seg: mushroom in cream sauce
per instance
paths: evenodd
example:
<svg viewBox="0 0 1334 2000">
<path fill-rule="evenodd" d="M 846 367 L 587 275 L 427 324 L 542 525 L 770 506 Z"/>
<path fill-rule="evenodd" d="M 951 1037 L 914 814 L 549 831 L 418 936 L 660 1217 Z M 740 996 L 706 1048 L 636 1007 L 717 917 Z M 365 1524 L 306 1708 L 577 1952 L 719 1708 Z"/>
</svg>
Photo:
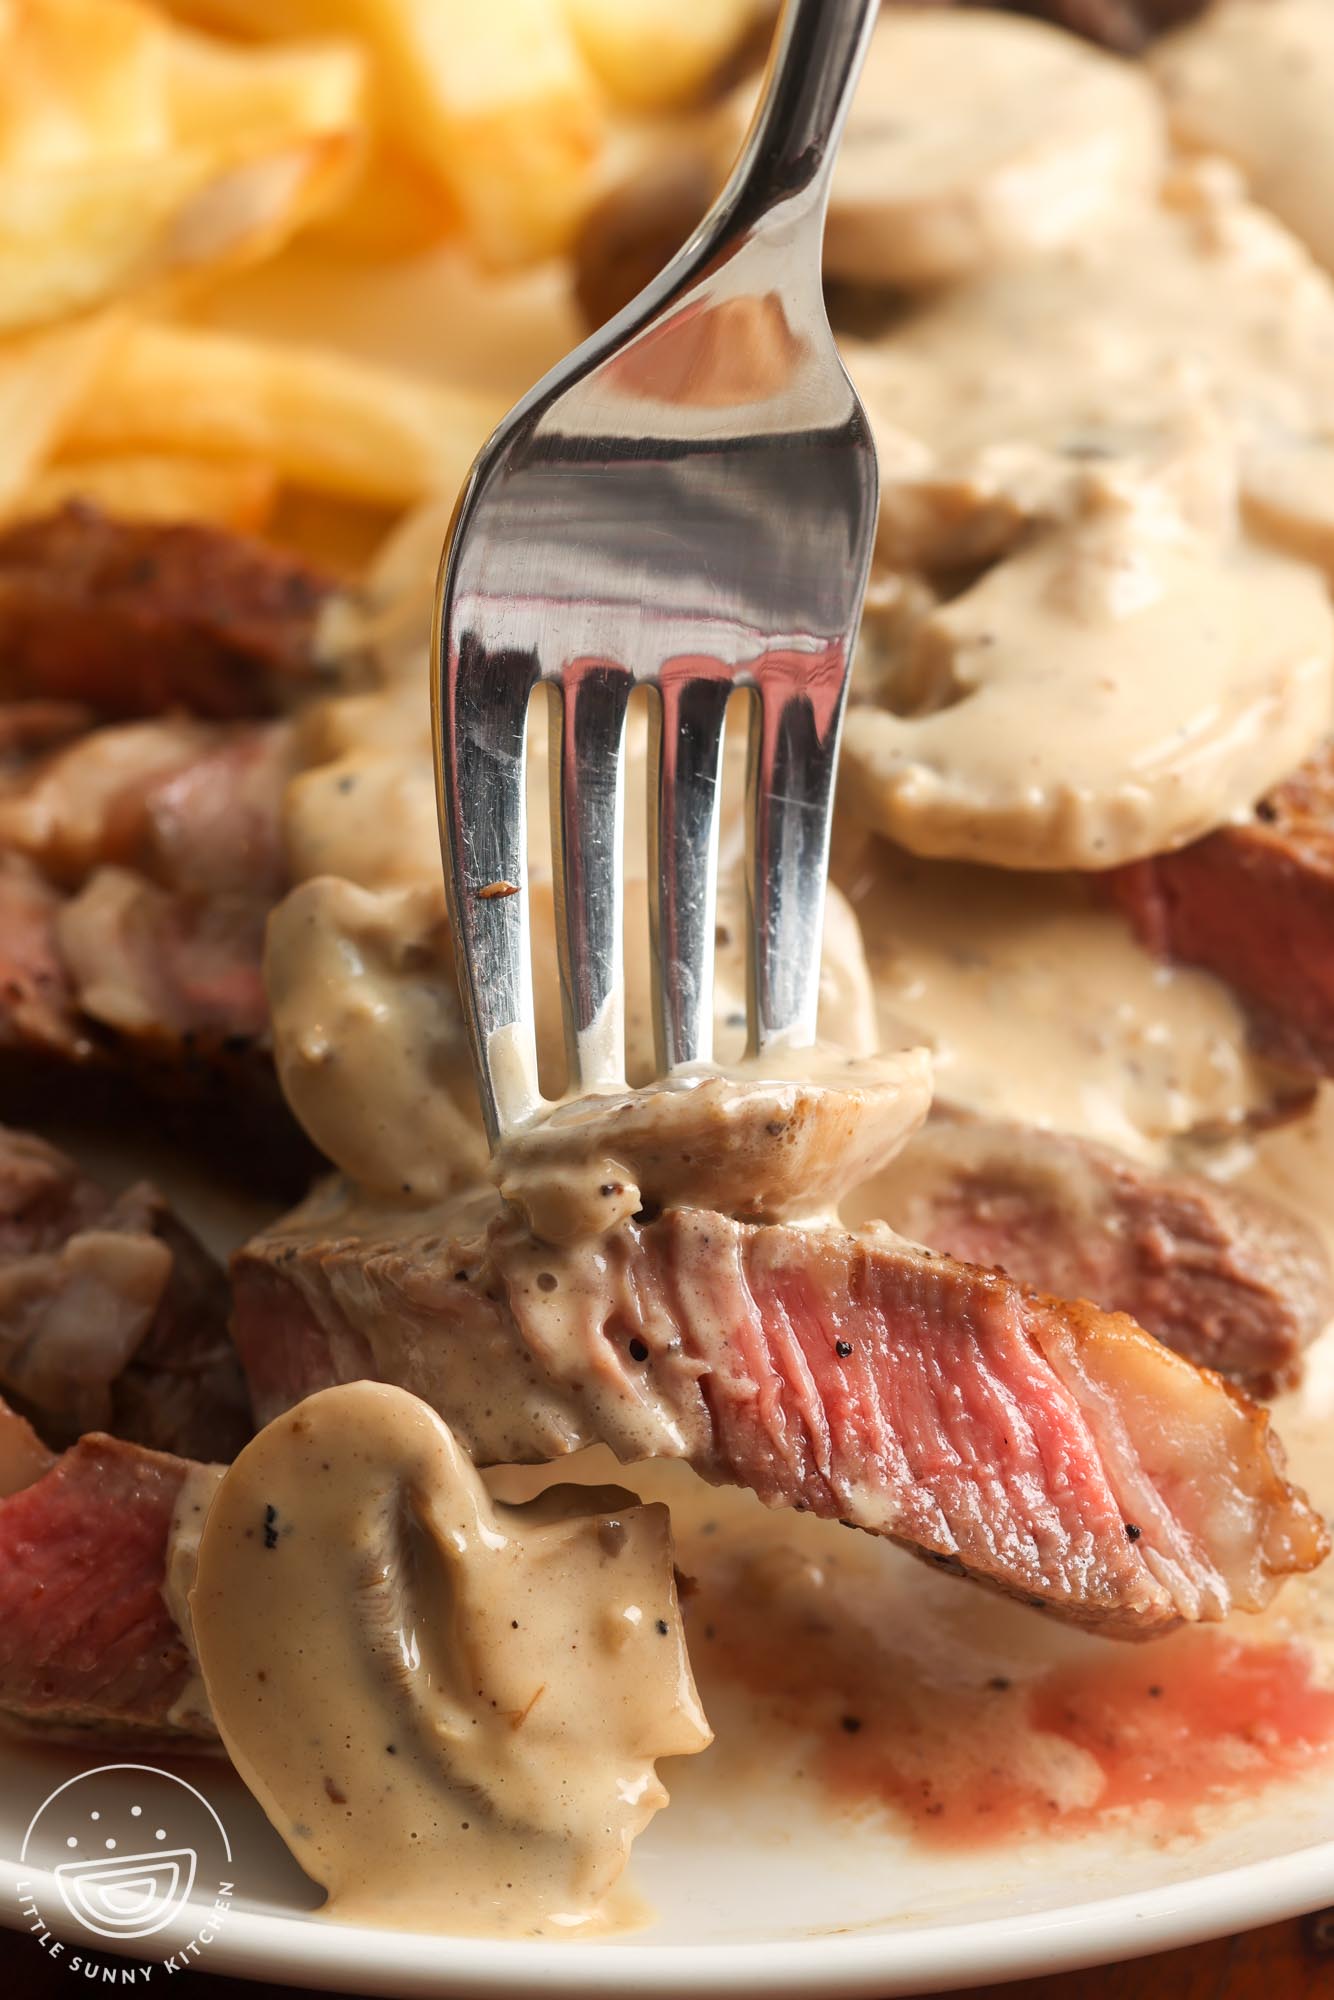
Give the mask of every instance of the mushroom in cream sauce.
<svg viewBox="0 0 1334 2000">
<path fill-rule="evenodd" d="M 270 917 L 265 964 L 276 1066 L 288 1102 L 317 1145 L 355 1180 L 373 1192 L 415 1202 L 430 1200 L 485 1173 L 486 1149 L 473 1091 L 466 1035 L 457 994 L 441 885 L 371 891 L 339 878 L 317 877 L 294 890 Z"/>
<path fill-rule="evenodd" d="M 1159 200 L 1128 204 L 1083 243 L 950 289 L 878 341 L 844 348 L 882 443 L 881 560 L 938 575 L 953 599 L 931 609 L 869 667 L 875 705 L 848 729 L 845 769 L 852 807 L 913 850 L 1016 867 L 1103 867 L 1180 844 L 1242 811 L 1321 742 L 1330 720 L 1334 640 L 1323 578 L 1307 561 L 1334 524 L 1329 486 L 1295 476 L 1292 461 L 1319 444 L 1330 415 L 1334 290 L 1292 238 L 1241 199 L 1229 171 L 1215 166 L 1177 175 Z M 1257 547 L 1260 535 L 1292 556 Z"/>
<path fill-rule="evenodd" d="M 988 13 L 894 6 L 885 10 L 873 36 L 846 129 L 833 181 L 825 243 L 825 269 L 840 279 L 913 288 L 951 280 L 1076 241 L 1126 197 L 1151 192 L 1161 173 L 1165 149 L 1162 111 L 1146 75 L 1042 23 Z M 753 108 L 754 88 L 747 86 L 725 108 L 715 142 L 719 167 L 731 165 Z"/>
<path fill-rule="evenodd" d="M 748 1221 L 772 1221 L 831 1216 L 843 1194 L 884 1166 L 925 1119 L 931 1096 L 931 1060 L 923 1048 L 850 1062 L 803 1049 L 765 1053 L 725 1073 L 702 1065 L 635 1092 L 569 1099 L 505 1139 L 494 1169 L 503 1196 L 524 1215 L 537 1237 L 567 1243 L 606 1233 L 647 1205 L 688 1205 L 722 1210 Z"/>
<path fill-rule="evenodd" d="M 1323 579 L 1310 567 L 1277 552 L 1198 530 L 1167 492 L 1122 466 L 1084 470 L 1066 522 L 1039 534 L 964 592 L 923 616 L 884 678 L 880 705 L 858 712 L 844 771 L 844 795 L 851 810 L 917 853 L 982 860 L 1011 868 L 1100 867 L 1163 851 L 1209 831 L 1289 773 L 1322 737 L 1330 722 L 1334 624 Z"/>
<path fill-rule="evenodd" d="M 1165 96 L 1173 137 L 1186 146 L 1227 155 L 1243 170 L 1255 197 L 1292 229 L 1324 265 L 1334 268 L 1334 134 L 1329 113 L 1334 84 L 1334 13 L 1325 0 L 1215 0 L 1199 21 L 1168 38 L 1152 55 L 1153 69 Z"/>
<path fill-rule="evenodd" d="M 205 1523 L 189 1610 L 211 1707 L 230 1757 L 301 1865 L 326 1889 L 333 1918 L 413 1929 L 529 1935 L 606 1925 L 603 1902 L 626 1863 L 632 1841 L 667 1798 L 655 1760 L 704 1750 L 711 1738 L 693 1683 L 680 1622 L 667 1509 L 614 1487 L 553 1487 L 523 1507 L 494 1502 L 440 1419 L 412 1395 L 364 1381 L 320 1392 L 266 1427 L 223 1476 Z"/>
</svg>

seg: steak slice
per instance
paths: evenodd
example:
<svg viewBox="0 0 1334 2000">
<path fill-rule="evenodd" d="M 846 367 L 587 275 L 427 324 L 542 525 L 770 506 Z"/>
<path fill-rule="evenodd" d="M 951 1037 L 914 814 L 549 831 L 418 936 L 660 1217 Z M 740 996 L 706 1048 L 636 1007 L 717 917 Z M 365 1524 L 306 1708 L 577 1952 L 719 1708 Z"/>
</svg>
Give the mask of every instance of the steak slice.
<svg viewBox="0 0 1334 2000">
<path fill-rule="evenodd" d="M 93 728 L 6 772 L 0 787 L 0 849 L 21 854 L 61 887 L 76 888 L 99 866 L 124 866 L 173 891 L 195 895 L 244 894 L 268 907 L 288 887 L 281 817 L 292 762 L 292 725 L 284 722 L 221 724 L 174 717 Z"/>
<path fill-rule="evenodd" d="M 325 681 L 316 643 L 320 612 L 336 588 L 334 581 L 286 553 L 217 528 L 193 524 L 165 525 L 112 518 L 84 502 L 72 502 L 53 515 L 18 523 L 0 535 L 0 695 L 80 701 L 104 716 L 154 715 L 175 707 L 214 719 L 268 715 Z"/>
<path fill-rule="evenodd" d="M 283 1100 L 271 1062 L 261 956 L 267 916 L 287 885 L 280 812 L 291 759 L 291 726 L 285 722 L 221 724 L 176 717 L 93 729 L 41 759 L 0 758 L 0 1086 L 8 1117 L 42 1120 L 59 1104 L 86 1116 L 93 1096 L 110 1119 L 140 1113 L 142 1093 L 151 1094 L 165 1123 L 189 1143 L 207 1117 L 212 1159 L 225 1165 L 243 1155 L 246 1174 L 286 1199 L 307 1185 L 318 1159 Z M 60 717 L 30 716 L 17 741 L 46 744 Z"/>
<path fill-rule="evenodd" d="M 84 1437 L 45 1470 L 30 1461 L 32 1479 L 0 1500 L 0 1717 L 23 1732 L 81 1740 L 91 1732 L 108 1733 L 141 1749 L 213 1741 L 212 1725 L 189 1698 L 195 1663 L 164 1597 L 173 1517 L 191 1467 L 183 1460 L 97 1434 Z M 0 1408 L 0 1425 L 9 1430 L 16 1420 Z"/>
<path fill-rule="evenodd" d="M 934 1119 L 872 1184 L 877 1213 L 902 1235 L 974 1264 L 1002 1268 L 1019 1281 L 1062 1298 L 1088 1298 L 1107 1310 L 1124 1312 L 1178 1353 L 1241 1382 L 1252 1394 L 1269 1395 L 1299 1378 L 1303 1350 L 1334 1314 L 1334 1274 L 1316 1232 L 1279 1206 L 1197 1175 L 1157 1171 L 1114 1150 L 1076 1137 L 1000 1120 Z"/>
<path fill-rule="evenodd" d="M 1251 1012 L 1257 1042 L 1272 1057 L 1315 1075 L 1334 1075 L 1334 746 L 1329 744 L 1258 805 L 1252 815 L 1180 850 L 1112 871 L 1106 881 L 1145 946 L 1159 956 L 1206 968 L 1231 986 Z"/>
<path fill-rule="evenodd" d="M 1163 1348 L 1126 1317 L 1042 1297 L 1007 1278 L 912 1247 L 886 1229 L 742 1224 L 711 1212 L 677 1208 L 563 1252 L 530 1238 L 492 1196 L 469 1196 L 449 1209 L 407 1217 L 345 1210 L 329 1187 L 234 1259 L 234 1334 L 263 1420 L 315 1388 L 366 1375 L 410 1388 L 435 1406 L 480 1462 L 537 1461 L 601 1440 L 623 1460 L 683 1456 L 710 1482 L 748 1486 L 769 1506 L 789 1506 L 890 1537 L 921 1555 L 1079 1623 L 1131 1638 L 1265 1604 L 1283 1575 L 1315 1566 L 1328 1547 L 1324 1525 L 1283 1475 L 1266 1415 L 1223 1382 Z"/>
<path fill-rule="evenodd" d="M 28 861 L 19 855 L 0 852 L 0 1051 L 24 1051 L 48 1060 L 81 1062 L 93 1051 L 83 1022 L 56 932 L 63 898 Z"/>
<path fill-rule="evenodd" d="M 60 1443 L 94 1427 L 149 1446 L 202 1458 L 230 1459 L 251 1432 L 247 1392 L 227 1329 L 229 1297 L 224 1273 L 153 1188 L 142 1182 L 113 1197 L 60 1152 L 31 1135 L 0 1127 L 0 1387 L 31 1417 L 49 1441 Z"/>
</svg>

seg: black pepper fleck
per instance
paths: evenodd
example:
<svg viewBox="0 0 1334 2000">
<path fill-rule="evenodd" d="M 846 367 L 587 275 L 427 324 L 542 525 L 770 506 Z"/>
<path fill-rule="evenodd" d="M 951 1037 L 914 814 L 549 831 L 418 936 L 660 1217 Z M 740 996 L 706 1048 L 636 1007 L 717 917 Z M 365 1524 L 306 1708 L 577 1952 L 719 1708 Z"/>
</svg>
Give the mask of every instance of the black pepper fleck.
<svg viewBox="0 0 1334 2000">
<path fill-rule="evenodd" d="M 1138 1525 L 1129 1522 L 1125 1524 L 1125 1532 L 1127 1537 L 1132 1543 L 1137 1541 L 1141 1538 L 1142 1530 Z"/>
<path fill-rule="evenodd" d="M 629 1341 L 629 1353 L 636 1362 L 645 1362 L 648 1358 L 649 1350 L 645 1342 L 637 1336 Z"/>
<path fill-rule="evenodd" d="M 270 1504 L 265 1506 L 264 1521 L 264 1545 L 266 1549 L 276 1548 L 278 1542 L 277 1517 L 277 1508 Z"/>
<path fill-rule="evenodd" d="M 843 1360 L 850 1357 L 853 1351 L 852 1343 L 841 1339 L 836 1341 L 835 1346 L 836 1355 Z"/>
<path fill-rule="evenodd" d="M 669 1626 L 665 1619 L 659 1618 L 656 1622 L 656 1629 L 659 1635 L 663 1636 L 667 1636 L 669 1631 Z"/>
</svg>

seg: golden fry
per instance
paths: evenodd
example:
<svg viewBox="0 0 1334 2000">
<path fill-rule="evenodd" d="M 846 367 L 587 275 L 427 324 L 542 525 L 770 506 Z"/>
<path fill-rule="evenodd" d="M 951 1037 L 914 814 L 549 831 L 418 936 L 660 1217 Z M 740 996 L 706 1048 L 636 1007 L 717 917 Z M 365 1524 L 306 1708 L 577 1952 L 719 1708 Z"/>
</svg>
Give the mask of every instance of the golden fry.
<svg viewBox="0 0 1334 2000">
<path fill-rule="evenodd" d="M 456 206 L 474 250 L 491 262 L 510 265 L 563 249 L 595 194 L 606 134 L 605 95 L 578 48 L 561 0 L 166 0 L 176 14 L 215 29 L 268 39 L 336 30 L 359 37 L 373 58 L 378 129 L 426 168 Z"/>
<path fill-rule="evenodd" d="M 54 460 L 27 484 L 16 512 L 26 515 L 46 514 L 73 500 L 89 501 L 113 516 L 156 521 L 199 521 L 241 532 L 258 533 L 269 522 L 279 486 L 275 469 L 256 461 L 194 458 L 156 454 Z"/>
<path fill-rule="evenodd" d="M 690 101 L 714 76 L 766 11 L 764 0 L 563 0 L 566 15 L 587 61 L 608 90 L 623 106 L 642 110 L 667 109 Z"/>
<path fill-rule="evenodd" d="M 66 446 L 72 453 L 166 452 L 256 460 L 272 465 L 285 482 L 387 507 L 407 506 L 429 494 L 456 490 L 502 410 L 495 399 L 367 365 L 326 351 L 199 331 L 165 323 L 135 322 L 113 343 L 67 435 Z"/>
<path fill-rule="evenodd" d="M 141 290 L 168 277 L 266 254 L 333 198 L 355 165 L 364 139 L 362 58 L 349 43 L 240 52 L 182 32 L 133 0 L 24 0 L 24 6 L 0 12 L 0 333 L 40 326 Z"/>
<path fill-rule="evenodd" d="M 0 462 L 0 512 L 10 510 L 59 443 L 74 408 L 85 397 L 115 331 L 108 316 L 101 316 L 39 333 L 0 340 L 0 434 L 5 440 Z"/>
</svg>

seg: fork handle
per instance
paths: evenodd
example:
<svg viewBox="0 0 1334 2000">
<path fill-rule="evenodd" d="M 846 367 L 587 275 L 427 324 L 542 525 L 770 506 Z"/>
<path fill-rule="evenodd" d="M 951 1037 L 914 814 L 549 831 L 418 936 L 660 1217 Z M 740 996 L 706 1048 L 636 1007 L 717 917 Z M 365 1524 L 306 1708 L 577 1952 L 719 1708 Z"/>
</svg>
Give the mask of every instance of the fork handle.
<svg viewBox="0 0 1334 2000">
<path fill-rule="evenodd" d="M 824 206 L 839 140 L 879 7 L 879 0 L 785 0 L 772 47 L 761 100 L 744 148 L 718 206 L 731 212 L 731 221 L 744 227 L 782 203 L 802 195 Z"/>
</svg>

